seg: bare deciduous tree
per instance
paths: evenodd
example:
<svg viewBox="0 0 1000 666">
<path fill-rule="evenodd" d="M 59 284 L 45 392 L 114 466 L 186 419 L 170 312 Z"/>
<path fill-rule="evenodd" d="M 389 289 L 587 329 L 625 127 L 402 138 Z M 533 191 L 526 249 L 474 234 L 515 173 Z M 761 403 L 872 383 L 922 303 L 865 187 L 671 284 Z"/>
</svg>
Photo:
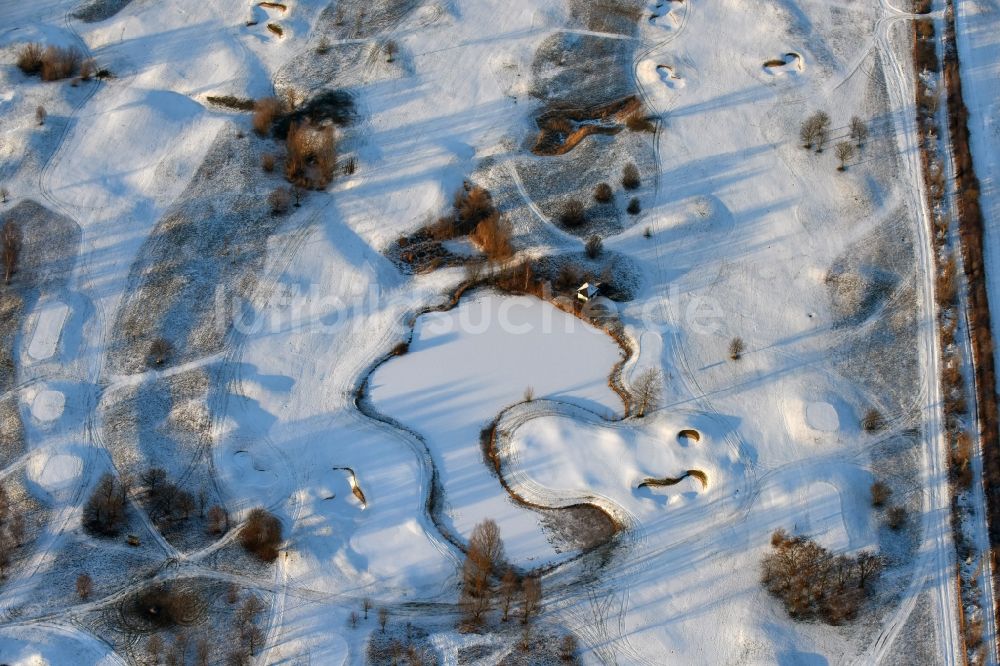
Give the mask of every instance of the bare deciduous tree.
<svg viewBox="0 0 1000 666">
<path fill-rule="evenodd" d="M 849 126 L 850 136 L 858 149 L 862 149 L 869 134 L 868 126 L 860 117 L 856 116 L 851 118 Z"/>
<path fill-rule="evenodd" d="M 40 126 L 44 125 L 47 116 L 47 112 L 44 106 L 39 105 L 36 108 L 35 116 L 37 124 Z"/>
<path fill-rule="evenodd" d="M 846 162 L 854 156 L 856 148 L 851 142 L 843 141 L 836 144 L 835 153 L 839 162 L 838 171 L 846 171 Z"/>
<path fill-rule="evenodd" d="M 0 203 L 7 203 L 10 195 L 9 190 L 5 187 L 0 187 Z"/>
<path fill-rule="evenodd" d="M 800 138 L 806 150 L 815 148 L 817 153 L 822 151 L 828 137 L 830 122 L 829 116 L 824 111 L 818 111 L 803 122 L 800 131 Z"/>
<path fill-rule="evenodd" d="M 106 473 L 101 478 L 92 494 L 85 505 L 83 515 L 83 525 L 90 533 L 108 536 L 117 534 L 124 523 L 126 510 L 126 495 L 124 487 L 110 474 Z"/>
<path fill-rule="evenodd" d="M 519 581 L 512 568 L 508 568 L 504 574 L 500 584 L 500 601 L 502 613 L 502 621 L 506 622 L 508 620 L 510 611 L 515 597 L 519 588 Z"/>
<path fill-rule="evenodd" d="M 648 411 L 655 410 L 661 399 L 663 384 L 662 372 L 657 368 L 648 368 L 638 375 L 633 390 L 636 406 L 636 416 L 640 418 L 644 417 Z"/>
<path fill-rule="evenodd" d="M 475 527 L 469 541 L 462 573 L 462 587 L 460 601 L 466 623 L 477 627 L 482 621 L 483 616 L 489 609 L 492 595 L 491 576 L 502 568 L 505 560 L 504 547 L 497 524 L 492 519 L 486 519 Z"/>
<path fill-rule="evenodd" d="M 735 360 L 739 360 L 742 356 L 746 349 L 746 345 L 741 337 L 734 337 L 731 341 L 728 349 L 729 353 L 730 359 Z"/>
<path fill-rule="evenodd" d="M 366 597 L 362 602 L 362 606 L 364 614 L 364 619 L 367 620 L 369 611 L 373 606 L 371 599 Z"/>
<path fill-rule="evenodd" d="M 522 582 L 522 623 L 527 624 L 533 616 L 537 614 L 542 600 L 542 591 L 541 580 L 536 576 L 528 576 Z"/>
<path fill-rule="evenodd" d="M 378 611 L 378 621 L 380 628 L 381 633 L 385 633 L 385 631 L 389 616 L 389 610 L 385 607 L 380 607 Z"/>
</svg>

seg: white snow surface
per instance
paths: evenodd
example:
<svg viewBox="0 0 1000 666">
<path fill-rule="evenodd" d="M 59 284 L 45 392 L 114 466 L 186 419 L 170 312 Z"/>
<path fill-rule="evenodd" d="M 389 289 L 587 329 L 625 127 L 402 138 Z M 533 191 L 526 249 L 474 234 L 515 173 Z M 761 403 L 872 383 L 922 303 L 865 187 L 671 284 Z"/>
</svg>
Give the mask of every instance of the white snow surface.
<svg viewBox="0 0 1000 666">
<path fill-rule="evenodd" d="M 426 618 L 442 663 L 457 663 L 458 647 L 480 640 L 452 630 L 461 551 L 438 530 L 426 511 L 435 470 L 444 493 L 443 522 L 461 541 L 483 517 L 498 520 L 512 561 L 525 568 L 549 564 L 541 623 L 577 634 L 586 664 L 723 664 L 878 663 L 909 654 L 904 630 L 917 604 L 929 604 L 933 622 L 916 628 L 944 663 L 956 663 L 952 552 L 940 442 L 928 249 L 915 251 L 916 313 L 904 320 L 919 332 L 921 377 L 899 421 L 922 436 L 907 489 L 916 554 L 887 573 L 889 589 L 858 622 L 840 627 L 795 622 L 759 585 L 759 563 L 777 527 L 812 536 L 839 553 L 880 547 L 886 533 L 867 493 L 880 470 L 871 460 L 877 442 L 858 425 L 865 408 L 883 400 L 832 357 L 845 341 L 866 341 L 871 320 L 856 329 L 837 323 L 826 279 L 833 262 L 901 212 L 918 247 L 928 246 L 914 159 L 907 14 L 888 3 L 647 1 L 634 37 L 580 30 L 565 0 L 430 0 L 371 45 L 397 41 L 402 65 L 369 68 L 352 83 L 360 119 L 343 137 L 360 166 L 283 217 L 252 296 L 262 326 L 228 336 L 224 353 L 190 362 L 213 379 L 208 455 L 234 525 L 255 505 L 279 515 L 286 537 L 279 560 L 255 581 L 274 596 L 261 663 L 365 663 L 365 643 L 375 623 L 348 629 L 347 618 L 365 596 L 418 623 Z M 218 136 L 278 148 L 252 134 L 248 115 L 207 105 L 207 95 L 265 96 L 286 85 L 285 65 L 316 47 L 311 35 L 325 0 L 288 0 L 281 39 L 245 21 L 256 8 L 230 0 L 131 3 L 110 19 L 89 25 L 72 18 L 77 0 L 4 3 L 0 51 L 0 176 L 14 203 L 29 198 L 75 221 L 83 237 L 69 283 L 34 303 L 18 340 L 16 405 L 24 419 L 25 451 L 2 470 L 4 480 L 20 473 L 50 516 L 29 557 L 0 588 L 0 659 L 6 663 L 122 663 L 101 637 L 75 628 L 118 602 L 128 580 L 108 596 L 37 619 L 18 614 L 33 597 L 62 595 L 69 579 L 48 577 L 64 545 L 82 536 L 79 516 L 88 491 L 110 464 L 97 405 L 101 396 L 177 369 L 120 377 L 104 371 L 112 329 L 144 241 L 184 189 Z M 662 131 L 639 137 L 656 147 L 659 174 L 643 173 L 642 213 L 603 245 L 633 260 L 640 282 L 634 300 L 619 304 L 626 336 L 636 349 L 622 376 L 628 385 L 646 368 L 660 368 L 666 382 L 660 407 L 642 419 L 627 417 L 607 378 L 621 354 L 612 338 L 538 300 L 478 292 L 448 312 L 417 313 L 441 303 L 464 275 L 458 268 L 405 276 L 382 253 L 391 242 L 441 214 L 484 156 L 505 168 L 524 158 L 540 104 L 529 94 L 536 48 L 566 27 L 581 34 L 634 43 L 634 83 Z M 505 478 L 527 498 L 555 507 L 582 500 L 602 506 L 625 526 L 614 552 L 595 575 L 574 552 L 557 552 L 536 514 L 511 501 L 483 459 L 479 432 L 530 388 L 536 400 L 512 408 L 501 421 Z M 960 3 L 975 55 L 965 56 L 979 158 L 996 154 L 996 0 Z M 876 116 L 888 130 L 882 154 L 865 153 L 838 174 L 831 152 L 818 157 L 798 146 L 798 124 L 819 107 L 828 110 L 838 139 L 852 114 Z M 43 83 L 17 71 L 15 48 L 30 40 L 78 46 L 116 74 L 108 82 Z M 545 219 L 537 202 L 525 200 L 518 230 L 535 225 L 530 253 L 581 252 L 583 244 Z M 236 573 L 211 571 L 211 556 L 236 536 L 198 552 L 180 552 L 149 536 L 164 553 L 164 577 L 191 570 L 229 582 Z M 406 337 L 415 316 L 409 352 L 384 362 L 369 376 L 369 401 L 391 424 L 358 411 L 355 392 L 370 370 Z M 991 235 L 998 218 L 994 160 L 980 167 Z M 672 487 L 636 489 L 642 478 L 675 476 L 691 468 L 706 472 L 708 487 L 690 477 Z M 736 335 L 748 343 L 740 362 L 728 361 L 727 344 Z M 791 52 L 802 58 L 769 72 L 763 63 Z M 44 129 L 33 120 L 38 104 L 49 110 Z M 677 434 L 692 426 L 703 435 L 698 443 Z M 881 99 L 863 96 L 884 79 Z M 367 500 L 353 496 L 351 477 Z"/>
</svg>

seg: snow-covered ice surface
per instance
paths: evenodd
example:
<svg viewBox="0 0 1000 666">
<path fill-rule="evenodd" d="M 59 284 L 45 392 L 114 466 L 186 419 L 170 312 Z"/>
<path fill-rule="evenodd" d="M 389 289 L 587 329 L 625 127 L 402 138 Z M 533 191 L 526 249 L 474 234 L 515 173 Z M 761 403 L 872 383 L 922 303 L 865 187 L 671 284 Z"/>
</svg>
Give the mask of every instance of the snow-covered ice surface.
<svg viewBox="0 0 1000 666">
<path fill-rule="evenodd" d="M 495 519 L 504 535 L 511 563 L 531 567 L 548 563 L 556 554 L 535 514 L 515 504 L 499 485 L 484 462 L 479 433 L 504 407 L 522 400 L 529 387 L 537 398 L 550 398 L 577 404 L 610 416 L 621 411 L 621 399 L 608 387 L 608 374 L 619 358 L 618 346 L 607 335 L 552 306 L 531 297 L 500 297 L 490 295 L 465 300 L 452 311 L 420 316 L 407 354 L 391 360 L 371 376 L 370 387 L 373 404 L 383 413 L 425 436 L 436 462 L 448 506 L 447 512 L 454 529 L 465 538 L 485 517 Z"/>
<path fill-rule="evenodd" d="M 363 664 L 375 621 L 348 622 L 366 597 L 391 611 L 391 626 L 417 625 L 444 664 L 469 660 L 475 645 L 498 650 L 476 663 L 496 663 L 514 648 L 510 635 L 467 636 L 454 631 L 460 543 L 485 516 L 498 520 L 511 561 L 524 569 L 546 564 L 542 627 L 579 636 L 583 663 L 660 664 L 955 663 L 953 569 L 939 427 L 931 266 L 914 151 L 907 12 L 882 3 L 633 1 L 609 19 L 581 0 L 288 1 L 286 11 L 244 2 L 97 2 L 108 14 L 92 24 L 73 18 L 77 0 L 6 3 L 0 43 L 0 182 L 11 194 L 0 215 L 22 214 L 27 247 L 53 262 L 26 262 L 1 329 L 15 371 L 4 373 L 3 481 L 30 498 L 39 524 L 0 588 L 0 662 L 111 663 L 137 660 L 143 637 L 114 623 L 123 599 L 147 579 L 191 578 L 256 590 L 269 600 L 260 663 Z M 616 304 L 631 354 L 621 373 L 629 386 L 649 367 L 665 373 L 662 405 L 644 418 L 626 417 L 608 378 L 623 354 L 613 338 L 538 300 L 479 291 L 438 312 L 465 273 L 457 268 L 407 276 L 385 257 L 386 246 L 443 213 L 465 177 L 484 182 L 514 225 L 518 250 L 583 256 L 582 240 L 558 227 L 551 214 L 574 192 L 590 196 L 598 172 L 617 190 L 603 246 L 635 267 L 635 298 Z M 256 97 L 294 89 L 301 97 L 327 87 L 352 90 L 358 115 L 339 145 L 359 165 L 253 238 L 263 249 L 225 283 L 231 247 L 281 176 L 260 171 L 255 161 L 281 144 L 254 136 L 247 115 L 208 103 L 208 96 Z M 178 539 L 161 536 L 135 491 L 127 531 L 141 545 L 91 538 L 80 528 L 81 509 L 101 473 L 128 473 L 151 454 L 166 462 L 169 477 L 218 498 L 236 526 L 254 505 L 276 513 L 287 537 L 278 561 L 266 568 L 241 557 L 235 532 Z M 760 588 L 758 563 L 777 527 L 808 535 L 839 553 L 880 548 L 891 562 L 860 618 L 841 627 L 796 622 Z M 541 158 L 530 154 L 542 102 L 612 89 L 639 95 L 659 131 L 590 137 L 565 156 Z M 479 431 L 499 416 L 497 444 L 505 480 L 527 500 L 552 508 L 585 501 L 601 507 L 624 527 L 610 545 L 586 555 L 557 544 L 537 513 L 511 499 L 483 457 Z M 119 351 L 163 331 L 117 327 L 142 283 L 151 301 L 174 294 L 156 280 L 165 274 L 192 291 L 159 311 L 165 331 L 196 308 L 219 316 L 221 334 L 200 323 L 174 344 L 184 362 L 160 367 Z M 41 83 L 14 66 L 18 46 L 31 40 L 79 47 L 115 74 L 107 82 Z M 843 139 L 852 114 L 871 121 L 870 144 L 839 174 L 830 148 L 819 156 L 798 146 L 798 123 L 821 107 L 831 114 L 833 142 Z M 901 535 L 889 531 L 867 494 L 874 479 L 885 480 L 912 517 Z M 626 215 L 619 173 L 628 160 L 641 165 L 641 215 Z M 989 41 L 996 7 L 983 0 L 967 16 L 970 38 Z M 160 265 L 156 236 L 166 228 L 179 242 L 176 264 Z M 965 60 L 987 98 L 995 59 Z M 866 433 L 859 420 L 873 406 L 886 416 L 886 431 Z M 90 600 L 77 599 L 73 581 L 84 570 L 95 579 Z M 738 335 L 747 345 L 740 361 L 729 360 L 728 344 Z M 695 470 L 675 485 L 638 487 L 644 480 L 674 478 Z M 248 316 L 230 328 L 233 296 Z M 174 224 L 192 218 L 201 225 L 185 236 Z M 407 354 L 388 355 L 412 332 Z M 39 104 L 49 112 L 44 126 L 33 118 Z M 437 483 L 444 505 L 430 515 Z M 984 166 L 984 197 L 996 194 Z"/>
</svg>

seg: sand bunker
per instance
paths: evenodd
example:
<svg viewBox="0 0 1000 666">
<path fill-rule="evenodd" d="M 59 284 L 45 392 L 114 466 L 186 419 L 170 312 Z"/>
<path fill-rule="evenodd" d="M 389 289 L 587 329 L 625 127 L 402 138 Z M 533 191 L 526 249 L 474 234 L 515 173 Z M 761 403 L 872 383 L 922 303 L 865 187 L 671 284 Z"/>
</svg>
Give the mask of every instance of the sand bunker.
<svg viewBox="0 0 1000 666">
<path fill-rule="evenodd" d="M 662 82 L 669 88 L 674 89 L 683 88 L 686 84 L 684 79 L 676 73 L 675 69 L 671 65 L 657 65 L 656 70 Z"/>
<path fill-rule="evenodd" d="M 781 58 L 769 60 L 763 64 L 763 68 L 766 73 L 773 76 L 778 76 L 786 74 L 794 74 L 804 72 L 804 61 L 801 55 L 794 52 L 784 54 Z"/>
<path fill-rule="evenodd" d="M 43 451 L 32 455 L 28 463 L 26 473 L 30 480 L 49 492 L 55 492 L 72 486 L 81 475 L 83 466 L 81 459 L 75 455 L 65 454 L 49 455 Z"/>
<path fill-rule="evenodd" d="M 54 390 L 41 390 L 34 397 L 31 403 L 31 413 L 34 418 L 43 422 L 50 422 L 56 420 L 62 415 L 65 405 L 65 396 L 62 392 Z"/>
<path fill-rule="evenodd" d="M 835 432 L 840 428 L 838 412 L 829 402 L 811 402 L 806 405 L 806 422 L 810 428 L 824 432 Z"/>
</svg>

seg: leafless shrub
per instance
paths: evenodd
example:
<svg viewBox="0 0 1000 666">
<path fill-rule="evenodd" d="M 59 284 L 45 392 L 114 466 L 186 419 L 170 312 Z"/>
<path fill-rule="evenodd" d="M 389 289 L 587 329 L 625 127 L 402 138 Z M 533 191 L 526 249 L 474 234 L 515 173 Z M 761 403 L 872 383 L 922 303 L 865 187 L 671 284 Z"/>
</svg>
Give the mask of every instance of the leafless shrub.
<svg viewBox="0 0 1000 666">
<path fill-rule="evenodd" d="M 456 220 L 461 230 L 466 233 L 474 229 L 479 222 L 493 216 L 497 212 L 489 191 L 479 186 L 471 186 L 467 184 L 455 194 L 453 205 Z"/>
<path fill-rule="evenodd" d="M 651 227 L 647 226 L 644 231 L 643 236 L 648 239 L 652 237 L 653 233 Z"/>
<path fill-rule="evenodd" d="M 871 502 L 874 507 L 882 507 L 887 502 L 891 495 L 891 488 L 886 484 L 877 480 L 870 486 L 871 498 Z"/>
<path fill-rule="evenodd" d="M 594 235 L 586 241 L 585 249 L 587 256 L 592 259 L 595 259 L 600 256 L 603 250 L 603 242 L 600 236 Z"/>
<path fill-rule="evenodd" d="M 562 661 L 573 661 L 577 650 L 577 639 L 571 634 L 566 634 L 561 641 L 560 646 L 560 657 Z"/>
<path fill-rule="evenodd" d="M 96 69 L 96 64 L 93 58 L 87 58 L 82 61 L 80 65 L 80 71 L 79 76 L 84 81 L 89 81 L 95 73 Z"/>
<path fill-rule="evenodd" d="M 74 75 L 80 65 L 81 59 L 80 52 L 74 48 L 65 48 L 53 46 L 48 46 L 42 55 L 41 77 L 45 81 L 53 81 L 68 78 Z"/>
<path fill-rule="evenodd" d="M 153 634 L 146 640 L 146 654 L 150 662 L 154 664 L 159 664 L 165 649 L 163 638 L 158 634 Z"/>
<path fill-rule="evenodd" d="M 292 193 L 288 187 L 277 187 L 268 196 L 268 202 L 272 215 L 281 215 L 287 213 L 291 205 L 292 197 Z"/>
<path fill-rule="evenodd" d="M 92 592 L 92 579 L 88 574 L 84 573 L 78 576 L 76 580 L 76 593 L 81 600 L 87 600 L 90 596 Z"/>
<path fill-rule="evenodd" d="M 524 389 L 523 398 L 525 402 L 531 402 L 534 400 L 535 394 L 533 387 L 529 386 Z"/>
<path fill-rule="evenodd" d="M 640 418 L 644 417 L 647 412 L 654 409 L 658 406 L 662 396 L 663 380 L 662 373 L 659 368 L 647 368 L 637 377 L 633 390 L 633 396 L 635 400 L 636 416 Z"/>
<path fill-rule="evenodd" d="M 132 595 L 125 605 L 125 611 L 130 615 L 143 620 L 152 625 L 165 628 L 188 624 L 201 604 L 200 595 L 192 588 L 181 583 L 169 582 L 149 586 Z"/>
<path fill-rule="evenodd" d="M 119 532 L 124 523 L 126 515 L 126 505 L 125 488 L 110 474 L 106 473 L 102 477 L 85 505 L 83 513 L 83 528 L 93 535 L 112 536 Z"/>
<path fill-rule="evenodd" d="M 610 203 L 613 199 L 613 189 L 608 183 L 602 182 L 595 187 L 594 196 L 595 200 L 601 203 Z"/>
<path fill-rule="evenodd" d="M 16 62 L 17 65 L 25 74 L 32 75 L 40 73 L 43 65 L 43 49 L 41 45 L 37 43 L 27 43 L 18 52 Z"/>
<path fill-rule="evenodd" d="M 730 360 L 737 360 L 741 359 L 746 350 L 746 345 L 743 339 L 737 336 L 732 339 L 728 349 Z"/>
<path fill-rule="evenodd" d="M 328 38 L 325 35 L 320 38 L 316 48 L 316 53 L 322 55 L 326 54 L 331 49 L 330 43 Z"/>
<path fill-rule="evenodd" d="M 564 206 L 560 216 L 560 222 L 565 226 L 571 228 L 582 226 L 586 221 L 586 216 L 584 206 L 582 202 L 576 199 L 570 199 Z"/>
<path fill-rule="evenodd" d="M 641 211 L 641 205 L 639 197 L 632 197 L 630 200 L 626 210 L 631 215 L 638 215 Z"/>
<path fill-rule="evenodd" d="M 625 189 L 630 190 L 637 189 L 641 184 L 640 175 L 637 166 L 633 163 L 629 163 L 623 168 L 622 184 Z"/>
<path fill-rule="evenodd" d="M 9 191 L 6 187 L 0 187 L 0 203 L 8 203 L 10 194 Z"/>
<path fill-rule="evenodd" d="M 274 122 L 277 117 L 283 110 L 281 102 L 276 97 L 267 97 L 256 100 L 253 109 L 252 126 L 255 132 L 261 136 L 268 136 L 271 132 Z"/>
<path fill-rule="evenodd" d="M 36 107 L 35 114 L 36 123 L 40 126 L 43 126 L 47 117 L 47 112 L 44 106 L 40 105 Z"/>
<path fill-rule="evenodd" d="M 478 245 L 490 261 L 502 261 L 510 258 L 513 254 L 513 248 L 511 240 L 513 230 L 512 226 L 508 220 L 500 218 L 495 211 L 490 216 L 478 223 L 471 235 L 472 240 Z"/>
<path fill-rule="evenodd" d="M 398 51 L 398 47 L 395 41 L 391 40 L 385 43 L 384 49 L 386 56 L 386 61 L 390 63 L 394 62 L 394 58 Z"/>
<path fill-rule="evenodd" d="M 240 533 L 240 540 L 243 548 L 263 561 L 268 562 L 274 561 L 278 555 L 278 547 L 282 540 L 282 531 L 281 524 L 277 517 L 262 508 L 257 507 L 251 511 Z"/>
<path fill-rule="evenodd" d="M 173 345 L 168 341 L 162 338 L 156 338 L 150 345 L 146 363 L 151 367 L 156 367 L 161 366 L 168 361 L 173 354 L 174 350 Z"/>
<path fill-rule="evenodd" d="M 626 119 L 626 126 L 630 131 L 637 132 L 655 132 L 656 127 L 651 118 L 645 115 L 641 109 L 629 115 Z"/>
<path fill-rule="evenodd" d="M 228 519 L 225 509 L 219 505 L 214 505 L 207 510 L 207 530 L 209 534 L 216 535 L 221 534 L 227 530 Z"/>
<path fill-rule="evenodd" d="M 272 153 L 264 153 L 261 158 L 261 164 L 264 171 L 270 173 L 274 171 L 275 166 L 276 162 L 276 156 Z"/>
<path fill-rule="evenodd" d="M 861 425 L 864 430 L 871 433 L 881 431 L 886 427 L 886 423 L 884 417 L 878 409 L 874 408 L 869 408 L 862 418 Z"/>
</svg>

